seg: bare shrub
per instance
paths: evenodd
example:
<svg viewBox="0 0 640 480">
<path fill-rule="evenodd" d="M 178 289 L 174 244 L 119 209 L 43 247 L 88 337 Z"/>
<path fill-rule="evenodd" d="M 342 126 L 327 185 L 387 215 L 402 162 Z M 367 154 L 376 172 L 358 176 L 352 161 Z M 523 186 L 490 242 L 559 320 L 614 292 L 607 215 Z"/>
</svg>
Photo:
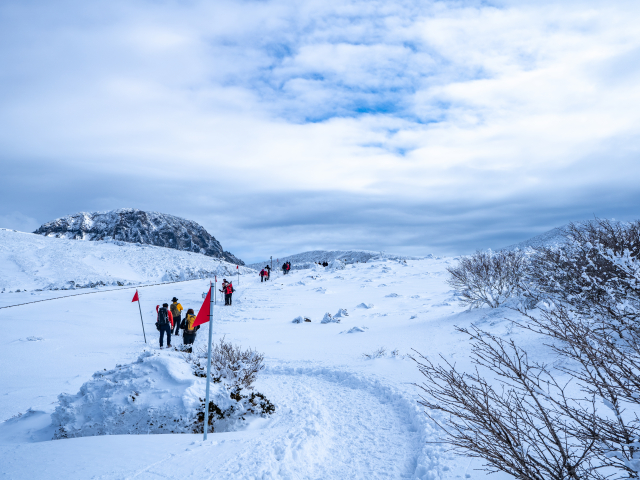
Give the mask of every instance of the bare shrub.
<svg viewBox="0 0 640 480">
<path fill-rule="evenodd" d="M 457 371 L 456 367 L 443 358 L 444 365 L 437 365 L 421 355 L 416 361 L 421 372 L 426 378 L 426 382 L 419 386 L 425 393 L 420 403 L 432 411 L 445 414 L 437 416 L 427 410 L 427 414 L 445 433 L 442 441 L 461 454 L 482 459 L 486 462 L 483 469 L 490 473 L 501 471 L 521 480 L 542 480 L 591 479 L 604 478 L 592 468 L 591 463 L 595 440 L 587 441 L 575 434 L 580 426 L 557 405 L 572 406 L 572 400 L 565 395 L 565 386 L 558 384 L 546 366 L 530 361 L 526 353 L 511 341 L 507 342 L 480 330 L 457 329 L 472 339 L 471 355 L 477 369 L 471 374 Z M 485 374 L 494 374 L 500 387 L 491 386 Z M 591 412 L 596 408 L 591 404 Z"/>
<path fill-rule="evenodd" d="M 586 441 L 595 441 L 595 451 L 600 465 L 614 467 L 625 474 L 625 478 L 637 478 L 640 471 L 640 420 L 636 413 L 640 406 L 640 328 L 636 323 L 606 321 L 599 325 L 591 318 L 586 320 L 577 316 L 561 305 L 541 310 L 539 318 L 524 312 L 529 322 L 523 327 L 551 337 L 555 341 L 550 345 L 556 353 L 570 360 L 567 366 L 560 365 L 558 368 L 576 379 L 584 396 L 577 405 L 561 405 L 564 414 L 572 419 L 578 427 L 577 433 Z M 578 406 L 593 398 L 607 407 L 596 412 L 586 411 Z M 594 422 L 598 428 L 593 428 Z"/>
<path fill-rule="evenodd" d="M 522 282 L 526 269 L 526 258 L 525 253 L 517 251 L 478 251 L 469 257 L 462 257 L 457 266 L 447 268 L 450 275 L 447 283 L 461 295 L 461 304 L 473 307 L 478 307 L 484 304 L 496 309 L 509 298 L 518 295 L 522 289 Z"/>
<path fill-rule="evenodd" d="M 578 381 L 583 395 L 578 404 L 594 399 L 607 407 L 594 413 L 575 406 L 561 405 L 564 414 L 579 426 L 578 434 L 586 441 L 595 441 L 595 453 L 601 466 L 614 467 L 627 478 L 637 478 L 640 471 L 640 420 L 636 414 L 640 406 L 640 299 L 640 222 L 625 224 L 596 219 L 585 224 L 573 224 L 568 227 L 568 244 L 558 248 L 542 248 L 532 257 L 526 294 L 538 302 L 539 310 L 534 315 L 524 310 L 520 310 L 528 321 L 520 326 L 552 338 L 550 345 L 556 353 L 568 360 L 567 365 L 558 367 Z M 595 422 L 597 429 L 591 429 Z"/>
<path fill-rule="evenodd" d="M 264 369 L 264 356 L 253 349 L 242 350 L 240 346 L 227 342 L 223 336 L 218 343 L 213 345 L 211 361 L 211 375 L 214 383 L 224 382 L 234 388 L 251 390 L 258 373 Z M 191 364 L 195 376 L 206 377 L 207 350 L 201 347 L 194 354 L 186 355 L 185 359 Z"/>
<path fill-rule="evenodd" d="M 363 358 L 367 360 L 368 360 L 385 357 L 386 355 L 386 349 L 385 347 L 381 347 L 370 353 L 366 353 L 362 354 Z"/>
</svg>

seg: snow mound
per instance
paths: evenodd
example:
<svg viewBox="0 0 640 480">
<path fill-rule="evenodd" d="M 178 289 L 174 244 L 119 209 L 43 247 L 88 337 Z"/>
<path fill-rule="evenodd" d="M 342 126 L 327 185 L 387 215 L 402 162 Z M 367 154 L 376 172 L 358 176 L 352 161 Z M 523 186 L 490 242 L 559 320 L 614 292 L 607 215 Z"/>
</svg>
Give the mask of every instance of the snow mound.
<svg viewBox="0 0 640 480">
<path fill-rule="evenodd" d="M 140 356 L 135 363 L 117 366 L 114 370 L 96 372 L 91 380 L 85 383 L 76 395 L 64 394 L 59 395 L 59 405 L 51 416 L 56 439 L 102 435 L 188 433 L 202 432 L 204 416 L 202 412 L 205 394 L 205 378 L 195 376 L 190 366 L 178 353 L 161 355 L 147 352 Z M 231 399 L 223 383 L 211 383 L 211 400 L 221 412 L 235 411 L 235 415 L 213 422 L 214 431 L 230 431 L 243 419 L 242 403 Z"/>
<path fill-rule="evenodd" d="M 356 308 L 370 309 L 374 307 L 374 305 L 370 303 L 371 304 L 361 303 L 357 305 Z"/>
<path fill-rule="evenodd" d="M 292 323 L 297 324 L 298 324 L 306 322 L 311 322 L 311 319 L 307 317 L 299 316 L 292 321 Z"/>
<path fill-rule="evenodd" d="M 329 313 L 327 311 L 324 316 L 321 322 L 322 324 L 333 323 L 340 323 L 340 318 L 336 318 Z"/>
<path fill-rule="evenodd" d="M 354 333 L 365 332 L 366 327 L 358 327 L 356 326 L 347 331 L 347 333 Z"/>
<path fill-rule="evenodd" d="M 391 293 L 389 294 L 384 297 L 389 298 L 395 298 L 400 297 L 402 296 L 396 293 Z"/>
<path fill-rule="evenodd" d="M 346 309 L 342 309 L 342 308 L 338 310 L 338 312 L 332 317 L 337 318 L 344 317 L 349 316 L 349 315 Z"/>
</svg>

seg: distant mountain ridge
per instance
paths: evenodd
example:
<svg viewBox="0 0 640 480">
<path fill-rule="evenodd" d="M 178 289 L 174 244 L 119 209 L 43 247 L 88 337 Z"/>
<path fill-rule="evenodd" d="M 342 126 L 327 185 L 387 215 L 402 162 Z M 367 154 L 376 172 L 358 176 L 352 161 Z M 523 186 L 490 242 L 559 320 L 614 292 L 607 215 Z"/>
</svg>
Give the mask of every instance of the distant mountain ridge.
<svg viewBox="0 0 640 480">
<path fill-rule="evenodd" d="M 311 268 L 317 262 L 326 262 L 330 263 L 335 259 L 341 260 L 348 264 L 359 262 L 366 262 L 372 259 L 377 259 L 384 258 L 394 260 L 414 259 L 418 257 L 414 257 L 394 255 L 381 252 L 357 250 L 341 251 L 331 251 L 318 250 L 314 251 L 310 251 L 279 258 L 273 258 L 273 269 L 280 269 L 283 263 L 287 261 L 291 262 L 293 269 L 300 269 Z M 270 263 L 270 259 L 265 261 L 253 263 L 247 266 L 247 267 L 259 270 Z"/>
<path fill-rule="evenodd" d="M 223 250 L 221 244 L 200 225 L 195 222 L 171 215 L 157 212 L 148 212 L 131 208 L 125 208 L 104 212 L 81 212 L 63 217 L 44 224 L 33 233 L 50 237 L 95 241 L 111 240 L 150 245 L 198 253 L 212 257 L 219 258 L 238 265 L 244 265 L 244 262 L 229 252 Z"/>
</svg>

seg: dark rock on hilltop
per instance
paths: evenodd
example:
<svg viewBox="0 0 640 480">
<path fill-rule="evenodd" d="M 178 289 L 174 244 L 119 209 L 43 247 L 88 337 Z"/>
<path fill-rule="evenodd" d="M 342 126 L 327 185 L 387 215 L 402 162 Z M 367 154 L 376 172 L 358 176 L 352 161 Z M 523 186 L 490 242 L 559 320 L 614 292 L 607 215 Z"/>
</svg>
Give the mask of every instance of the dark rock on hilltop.
<svg viewBox="0 0 640 480">
<path fill-rule="evenodd" d="M 94 241 L 111 240 L 151 245 L 198 253 L 213 257 L 220 258 L 235 264 L 244 265 L 244 262 L 222 248 L 221 244 L 200 225 L 194 222 L 171 215 L 154 212 L 147 212 L 136 209 L 125 208 L 106 212 L 98 212 L 90 213 L 82 212 L 67 216 L 44 224 L 33 233 L 52 237 Z"/>
</svg>

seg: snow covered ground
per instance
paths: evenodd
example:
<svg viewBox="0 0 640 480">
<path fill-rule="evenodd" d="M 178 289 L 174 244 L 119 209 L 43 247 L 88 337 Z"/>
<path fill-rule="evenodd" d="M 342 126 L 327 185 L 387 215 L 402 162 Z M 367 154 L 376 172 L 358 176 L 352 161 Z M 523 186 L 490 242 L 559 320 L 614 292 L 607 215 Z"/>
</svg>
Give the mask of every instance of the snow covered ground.
<svg viewBox="0 0 640 480">
<path fill-rule="evenodd" d="M 118 242 L 85 242 L 60 238 L 52 238 L 0 228 L 0 292 L 71 289 L 167 282 L 209 277 L 215 272 L 221 275 L 236 274 L 236 265 L 200 254 L 147 245 Z M 246 268 L 240 267 L 240 274 L 251 272 Z M 40 299 L 36 293 L 31 300 Z"/>
<path fill-rule="evenodd" d="M 52 440 L 51 416 L 61 393 L 76 394 L 95 372 L 105 372 L 149 354 L 167 365 L 181 360 L 178 351 L 159 350 L 155 323 L 155 305 L 177 296 L 185 307 L 199 309 L 208 283 L 204 279 L 140 289 L 142 311 L 149 344 L 144 344 L 137 304 L 131 302 L 134 289 L 104 291 L 0 310 L 2 324 L 0 421 L 0 451 L 2 478 L 83 479 L 139 478 L 304 479 L 426 479 L 487 478 L 479 461 L 454 455 L 436 443 L 437 431 L 418 406 L 419 391 L 413 384 L 422 378 L 408 354 L 414 349 L 433 359 L 442 355 L 464 369 L 469 367 L 467 339 L 454 332 L 454 325 L 465 326 L 473 323 L 501 336 L 515 336 L 520 345 L 543 357 L 548 354 L 538 338 L 512 330 L 507 309 L 464 311 L 445 282 L 449 259 L 396 260 L 380 259 L 336 269 L 318 267 L 308 270 L 297 270 L 286 276 L 275 271 L 270 282 L 261 283 L 257 274 L 241 277 L 232 307 L 215 306 L 214 335 L 264 353 L 267 366 L 255 386 L 277 406 L 274 416 L 252 421 L 241 431 L 211 434 L 207 442 L 195 434 L 113 435 Z M 166 381 L 154 391 L 169 404 L 180 404 L 173 385 L 183 380 L 180 372 L 165 374 Z M 33 298 L 28 291 L 3 295 L 18 303 Z M 340 322 L 320 323 L 327 312 L 334 316 L 341 308 Z M 205 346 L 207 325 L 196 339 L 196 345 Z M 387 351 L 381 358 L 364 358 L 382 347 Z M 310 318 L 311 322 L 291 323 L 298 316 Z"/>
</svg>

